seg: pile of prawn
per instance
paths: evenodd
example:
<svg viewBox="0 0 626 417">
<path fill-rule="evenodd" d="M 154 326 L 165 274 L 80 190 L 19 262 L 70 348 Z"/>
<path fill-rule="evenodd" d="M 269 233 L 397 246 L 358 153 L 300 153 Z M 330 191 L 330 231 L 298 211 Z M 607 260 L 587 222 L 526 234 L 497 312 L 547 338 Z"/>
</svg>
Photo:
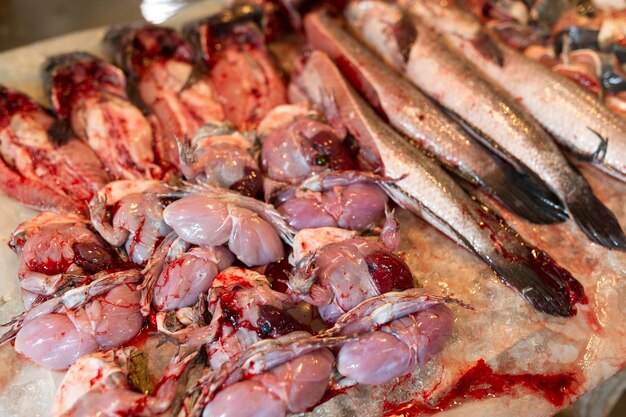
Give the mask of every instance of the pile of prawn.
<svg viewBox="0 0 626 417">
<path fill-rule="evenodd" d="M 294 2 L 237 3 L 219 14 L 188 23 L 182 31 L 139 23 L 110 28 L 103 41 L 110 61 L 81 51 L 48 57 L 42 72 L 51 110 L 18 91 L 0 86 L 0 190 L 42 213 L 16 227 L 8 243 L 19 259 L 18 275 L 25 311 L 5 324 L 0 344 L 12 342 L 17 352 L 41 367 L 67 371 L 53 407 L 52 416 L 277 416 L 305 412 L 321 402 L 329 386 L 380 385 L 415 371 L 440 353 L 453 330 L 455 309 L 471 307 L 458 300 L 422 289 L 399 252 L 401 232 L 394 216 L 394 204 L 411 210 L 484 260 L 504 282 L 537 310 L 552 316 L 571 317 L 585 292 L 579 282 L 541 250 L 530 245 L 475 200 L 440 167 L 387 125 L 353 89 L 329 57 L 334 43 L 343 41 L 331 33 L 327 44 L 298 61 L 290 84 L 266 44 L 287 23 L 299 29 L 304 24 Z M 162 376 L 146 376 L 145 354 L 135 342 L 145 333 L 178 348 Z M 322 16 L 307 17 L 307 32 L 334 30 Z M 608 244 L 620 249 L 620 235 Z"/>
</svg>

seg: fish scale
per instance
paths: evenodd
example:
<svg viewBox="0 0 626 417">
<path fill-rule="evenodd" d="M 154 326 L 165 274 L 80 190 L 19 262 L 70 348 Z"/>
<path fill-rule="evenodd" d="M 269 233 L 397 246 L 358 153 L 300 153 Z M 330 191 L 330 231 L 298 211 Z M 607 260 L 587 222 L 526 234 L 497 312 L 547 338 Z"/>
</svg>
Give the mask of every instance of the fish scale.
<svg viewBox="0 0 626 417">
<path fill-rule="evenodd" d="M 385 175 L 399 179 L 393 184 L 386 187 L 392 198 L 401 206 L 421 216 L 440 231 L 473 252 L 493 269 L 506 285 L 514 289 L 528 302 L 539 311 L 558 316 L 569 316 L 575 313 L 575 304 L 583 297 L 584 291 L 581 284 L 572 277 L 570 273 L 557 265 L 547 254 L 528 244 L 469 197 L 436 163 L 409 144 L 389 126 L 377 117 L 372 109 L 350 87 L 330 58 L 322 52 L 314 51 L 294 84 L 315 103 L 323 107 L 329 120 L 339 120 L 358 139 L 361 146 L 374 146 L 383 163 Z M 305 26 L 315 24 L 320 15 L 311 14 L 305 20 Z"/>
<path fill-rule="evenodd" d="M 626 239 L 613 213 L 598 200 L 586 180 L 565 158 L 550 137 L 542 128 L 508 93 L 493 85 L 472 67 L 471 63 L 458 55 L 441 34 L 419 17 L 413 16 L 409 17 L 396 5 L 374 0 L 352 1 L 345 10 L 345 15 L 351 28 L 391 65 L 401 72 L 415 85 L 459 118 L 464 125 L 473 132 L 473 136 L 514 165 L 533 172 L 546 183 L 567 206 L 574 219 L 591 240 L 609 248 L 626 249 Z M 401 49 L 386 46 L 400 43 L 404 38 L 396 35 L 413 31 L 416 35 L 410 45 L 406 61 L 401 61 L 394 51 Z M 522 76 L 512 82 L 523 84 Z M 488 65 L 499 68 L 497 63 L 490 61 Z M 505 51 L 503 57 L 509 57 Z"/>
<path fill-rule="evenodd" d="M 318 20 L 319 24 L 306 25 L 308 39 L 313 46 L 328 53 L 361 94 L 398 130 L 409 138 L 412 146 L 416 144 L 426 152 L 432 155 L 451 172 L 474 185 L 480 187 L 517 214 L 532 222 L 547 224 L 564 221 L 567 217 L 557 196 L 534 174 L 520 166 L 513 166 L 486 148 L 468 134 L 443 111 L 439 105 L 424 95 L 407 80 L 388 66 L 344 30 L 336 20 L 325 15 Z M 391 48 L 397 52 L 403 48 Z"/>
<path fill-rule="evenodd" d="M 608 173 L 622 180 L 626 180 L 626 121 L 603 105 L 599 100 L 578 87 L 575 83 L 555 73 L 541 64 L 530 59 L 497 41 L 484 30 L 480 32 L 488 37 L 492 43 L 497 43 L 503 59 L 501 66 L 481 53 L 473 37 L 466 35 L 479 33 L 468 29 L 477 25 L 477 21 L 468 13 L 448 3 L 447 7 L 442 7 L 439 1 L 430 0 L 424 1 L 400 0 L 396 2 L 414 14 L 424 18 L 429 17 L 433 25 L 446 36 L 457 52 L 473 63 L 475 68 L 485 75 L 494 83 L 517 99 L 558 142 L 576 154 L 589 160 Z M 431 12 L 436 8 L 438 12 Z"/>
</svg>

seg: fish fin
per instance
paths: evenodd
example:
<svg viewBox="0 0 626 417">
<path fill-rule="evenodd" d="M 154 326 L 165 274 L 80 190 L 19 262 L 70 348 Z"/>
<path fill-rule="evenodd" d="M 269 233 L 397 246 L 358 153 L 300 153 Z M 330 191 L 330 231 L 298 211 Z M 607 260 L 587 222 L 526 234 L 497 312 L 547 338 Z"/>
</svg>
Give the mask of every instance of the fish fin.
<svg viewBox="0 0 626 417">
<path fill-rule="evenodd" d="M 527 243 L 515 232 L 495 217 L 488 214 L 481 215 L 481 219 L 490 231 L 490 236 L 494 244 L 494 250 L 486 254 L 480 255 L 506 285 L 514 289 L 530 304 L 537 310 L 554 316 L 567 317 L 576 314 L 575 305 L 584 298 L 584 286 L 567 270 L 558 265 L 547 253 Z"/>
<path fill-rule="evenodd" d="M 572 193 L 567 198 L 566 202 L 572 216 L 578 225 L 590 240 L 607 248 L 626 251 L 626 237 L 616 217 L 594 194 L 589 184 L 583 183 Z"/>
<path fill-rule="evenodd" d="M 602 137 L 600 133 L 590 128 L 587 128 L 592 132 L 600 138 L 600 143 L 597 149 L 590 156 L 590 160 L 598 162 L 604 162 L 605 157 L 607 152 L 609 139 Z"/>
<path fill-rule="evenodd" d="M 481 131 L 466 122 L 456 113 L 441 106 L 443 111 L 455 121 L 473 138 L 488 150 L 493 162 L 499 168 L 489 176 L 482 179 L 483 185 L 495 199 L 519 216 L 535 224 L 552 224 L 566 221 L 568 217 L 564 204 L 541 178 L 483 135 Z"/>
<path fill-rule="evenodd" d="M 499 169 L 483 181 L 495 199 L 519 216 L 535 224 L 552 224 L 564 222 L 568 219 L 567 212 L 563 203 L 555 193 L 537 176 L 532 172 L 522 173 L 518 172 L 514 167 L 498 157 L 494 157 Z"/>
<path fill-rule="evenodd" d="M 537 310 L 550 315 L 562 317 L 568 317 L 573 315 L 575 311 L 575 305 L 578 299 L 572 299 L 572 294 L 582 291 L 582 285 L 571 276 L 569 272 L 560 267 L 543 252 L 539 251 L 539 257 L 534 257 L 529 250 L 528 255 L 523 257 L 515 256 L 516 260 L 512 261 L 506 257 L 491 259 L 490 263 L 494 271 L 506 285 L 515 290 L 530 304 Z M 576 286 L 575 291 L 571 291 L 572 286 Z"/>
<path fill-rule="evenodd" d="M 571 153 L 578 159 L 586 162 L 593 163 L 603 163 L 605 158 L 608 147 L 608 138 L 604 138 L 600 133 L 593 129 L 589 127 L 587 127 L 591 132 L 599 138 L 600 142 L 596 150 L 590 153 L 583 153 L 570 148 L 569 152 Z"/>
<path fill-rule="evenodd" d="M 480 31 L 478 35 L 475 38 L 471 39 L 471 43 L 480 54 L 485 58 L 495 63 L 501 67 L 504 65 L 504 56 L 500 47 L 498 44 L 490 35 L 483 31 Z"/>
</svg>

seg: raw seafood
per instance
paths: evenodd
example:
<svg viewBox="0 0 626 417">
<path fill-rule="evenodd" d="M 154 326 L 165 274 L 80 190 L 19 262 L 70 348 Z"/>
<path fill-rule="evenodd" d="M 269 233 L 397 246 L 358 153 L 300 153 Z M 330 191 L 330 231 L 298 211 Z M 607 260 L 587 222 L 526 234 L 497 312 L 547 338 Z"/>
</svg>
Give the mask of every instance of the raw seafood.
<svg viewBox="0 0 626 417">
<path fill-rule="evenodd" d="M 471 15 L 464 14 L 461 10 L 448 5 L 445 14 L 438 15 L 431 23 L 445 34 L 454 46 L 455 50 L 474 64 L 474 69 L 483 73 L 514 97 L 519 97 L 525 107 L 559 143 L 581 157 L 593 163 L 610 174 L 622 180 L 626 179 L 626 121 L 605 107 L 598 99 L 583 91 L 571 81 L 559 76 L 544 66 L 527 58 L 503 44 L 497 44 L 503 58 L 501 65 L 485 57 L 476 46 L 476 39 L 458 36 L 456 30 L 451 30 L 454 22 L 459 27 L 467 27 L 458 23 L 461 19 L 471 25 Z M 400 1 L 400 3 L 416 14 L 420 14 L 422 10 L 418 5 L 422 2 Z M 428 4 L 440 2 L 428 1 Z M 553 111 L 545 111 L 546 107 Z"/>
<path fill-rule="evenodd" d="M 290 279 L 289 286 L 291 291 L 307 302 L 318 307 L 320 315 L 326 322 L 334 323 L 337 318 L 364 300 L 390 291 L 393 289 L 402 290 L 414 287 L 413 277 L 407 265 L 399 258 L 386 248 L 381 243 L 361 238 L 353 238 L 328 244 L 319 248 L 311 255 L 297 262 L 299 267 Z"/>
<path fill-rule="evenodd" d="M 256 161 L 251 154 L 253 143 L 239 132 L 229 123 L 209 124 L 201 127 L 196 135 L 189 140 L 184 138 L 179 145 L 181 171 L 187 180 L 210 184 L 216 186 L 230 189 L 249 197 L 258 197 L 262 195 L 263 187 L 263 180 Z"/>
<path fill-rule="evenodd" d="M 87 210 L 85 202 L 91 198 L 100 187 L 107 183 L 109 179 L 99 159 L 88 146 L 69 135 L 60 128 L 56 120 L 45 110 L 31 99 L 23 94 L 0 85 L 0 166 L 1 174 L 0 185 L 5 193 L 15 199 L 34 208 L 69 213 L 86 214 Z"/>
<path fill-rule="evenodd" d="M 314 47 L 328 53 L 352 83 L 367 99 L 382 117 L 386 118 L 394 127 L 438 159 L 450 171 L 473 184 L 480 186 L 517 214 L 535 223 L 553 223 L 562 221 L 567 217 L 559 200 L 542 181 L 520 167 L 513 167 L 485 148 L 467 134 L 433 102 L 421 93 L 406 80 L 400 77 L 373 54 L 348 34 L 326 13 L 311 13 L 305 20 L 305 29 L 308 41 Z M 409 46 L 411 37 L 404 39 Z"/>
<path fill-rule="evenodd" d="M 122 266 L 123 262 L 109 245 L 98 235 L 91 230 L 88 223 L 82 218 L 72 215 L 61 215 L 45 212 L 32 219 L 19 225 L 12 234 L 10 242 L 11 249 L 19 255 L 18 276 L 22 290 L 24 305 L 27 310 L 49 298 L 56 296 L 70 288 L 84 284 L 91 280 L 89 274 Z"/>
<path fill-rule="evenodd" d="M 580 283 L 567 271 L 560 267 L 544 252 L 530 246 L 517 235 L 470 198 L 444 171 L 406 142 L 388 126 L 380 120 L 347 83 L 329 57 L 321 52 L 313 52 L 296 82 L 298 88 L 306 92 L 312 100 L 325 108 L 329 119 L 339 120 L 352 132 L 362 146 L 370 148 L 372 153 L 379 154 L 382 161 L 385 175 L 398 179 L 395 184 L 385 187 L 390 196 L 400 205 L 418 214 L 449 237 L 473 252 L 489 265 L 507 285 L 515 289 L 532 305 L 540 311 L 557 316 L 569 316 L 575 313 L 575 305 L 582 299 L 584 291 Z M 305 20 L 305 25 L 315 24 L 311 20 L 320 19 L 319 15 L 309 14 Z"/>
<path fill-rule="evenodd" d="M 392 385 L 376 389 L 361 387 L 331 392 L 332 400 L 317 407 L 313 415 L 339 415 L 343 414 L 375 415 L 394 412 L 397 402 L 411 400 L 411 404 L 401 406 L 409 412 L 417 411 L 422 398 L 434 413 L 436 407 L 460 406 L 448 413 L 465 413 L 469 415 L 503 414 L 521 412 L 536 416 L 552 415 L 562 405 L 553 405 L 546 399 L 555 396 L 568 401 L 601 381 L 621 367 L 619 357 L 623 344 L 619 337 L 622 322 L 618 307 L 622 287 L 615 266 L 620 265 L 618 254 L 583 245 L 578 232 L 567 225 L 552 227 L 532 227 L 505 213 L 521 232 L 538 245 L 545 245 L 562 262 L 573 268 L 585 284 L 590 298 L 590 310 L 596 313 L 608 332 L 603 335 L 590 334 L 582 315 L 569 319 L 549 319 L 535 313 L 511 292 L 499 286 L 497 281 L 488 279 L 490 272 L 469 254 L 456 247 L 427 225 L 406 212 L 400 211 L 400 220 L 405 229 L 403 246 L 412 268 L 426 286 L 437 292 L 453 292 L 471 300 L 477 308 L 476 312 L 464 311 L 457 321 L 457 331 L 443 354 L 410 377 L 403 378 Z M 50 377 L 44 371 L 40 380 L 28 385 L 28 399 L 13 407 L 16 394 L 21 396 L 23 362 L 13 356 L 10 347 L 3 352 L 9 355 L 6 372 L 13 384 L 4 391 L 1 409 L 12 415 L 21 415 L 31 409 L 44 409 L 51 389 Z M 481 369 L 492 370 L 496 382 L 505 373 L 519 375 L 507 391 L 502 393 L 489 388 L 488 398 L 477 402 L 455 390 L 456 380 L 472 367 L 477 358 L 484 358 L 486 364 Z M 622 218 L 622 186 L 582 164 L 583 172 L 603 194 Z M 539 383 L 554 381 L 558 375 L 572 373 L 583 383 L 579 388 L 566 385 L 563 391 L 539 391 L 516 382 L 531 377 Z M 61 52 L 67 48 L 67 44 L 46 42 L 27 53 L 29 62 L 38 63 L 40 51 Z M 79 40 L 87 48 L 100 33 L 91 30 L 87 35 L 73 36 L 69 42 Z M 8 74 L 16 73 L 14 62 L 25 62 L 14 58 L 17 54 L 9 54 L 1 67 L 9 69 Z M 7 220 L 15 221 L 14 203 L 8 201 Z M 475 330 L 485 328 L 486 322 L 494 338 Z M 18 72 L 29 74 L 29 66 L 21 64 Z M 16 368 L 20 370 L 20 378 L 11 377 Z M 470 372 L 460 382 L 471 382 Z M 578 357 L 563 354 L 573 350 Z M 4 314 L 12 305 L 4 305 Z"/>
<path fill-rule="evenodd" d="M 140 110 L 129 102 L 126 93 L 126 78 L 121 70 L 105 61 L 85 52 L 76 52 L 49 57 L 43 70 L 46 87 L 55 111 L 59 117 L 71 126 L 72 130 L 94 150 L 114 178 L 133 180 L 139 179 L 160 178 L 162 174 L 161 169 L 155 162 L 154 146 L 156 136 L 150 123 Z"/>
<path fill-rule="evenodd" d="M 272 290 L 266 277 L 253 271 L 232 266 L 218 274 L 212 282 L 206 311 L 212 316 L 210 323 L 179 331 L 171 335 L 180 345 L 196 347 L 206 345 L 209 362 L 212 368 L 217 369 L 225 362 L 235 357 L 259 340 L 278 337 L 300 329 L 300 325 L 287 314 L 285 306 L 291 299 L 286 295 Z"/>
<path fill-rule="evenodd" d="M 341 239 L 341 234 L 337 233 L 338 241 L 322 246 L 298 262 L 299 267 L 291 277 L 289 287 L 297 296 L 318 307 L 320 315 L 327 323 L 339 325 L 327 332 L 331 334 L 361 334 L 362 336 L 341 346 L 338 355 L 338 371 L 343 375 L 363 384 L 382 384 L 413 371 L 418 364 L 422 365 L 441 350 L 452 329 L 452 311 L 443 304 L 429 304 L 429 295 L 423 290 L 407 291 L 416 306 L 422 303 L 428 304 L 424 311 L 397 315 L 385 322 L 377 322 L 368 328 L 351 329 L 349 333 L 339 329 L 342 325 L 357 321 L 374 309 L 395 310 L 400 303 L 396 304 L 400 293 L 382 296 L 394 290 L 407 290 L 414 287 L 414 280 L 409 268 L 404 262 L 380 243 L 362 238 Z M 361 303 L 377 306 L 369 309 L 361 307 Z"/>
<path fill-rule="evenodd" d="M 329 171 L 324 173 L 311 176 L 281 191 L 274 201 L 280 213 L 284 214 L 290 225 L 297 230 L 305 228 L 328 227 L 340 227 L 352 230 L 363 230 L 380 222 L 383 218 L 385 209 L 388 199 L 380 184 L 392 181 L 382 177 L 356 171 Z"/>
<path fill-rule="evenodd" d="M 232 253 L 224 247 L 196 247 L 190 248 L 190 244 L 179 238 L 173 232 L 164 238 L 150 259 L 145 269 L 146 278 L 141 286 L 143 292 L 142 303 L 145 314 L 149 314 L 151 305 L 158 311 L 167 311 L 191 306 L 198 302 L 200 295 L 209 289 L 213 280 L 218 273 L 232 264 L 234 257 Z"/>
<path fill-rule="evenodd" d="M 133 338 L 142 329 L 143 319 L 140 310 L 140 294 L 135 285 L 144 277 L 136 269 L 116 272 L 104 272 L 95 274 L 92 282 L 87 285 L 75 288 L 35 306 L 7 324 L 10 328 L 0 339 L 0 345 L 15 338 L 15 349 L 39 365 L 51 369 L 64 369 L 70 366 L 78 357 L 95 351 L 119 346 Z"/>
<path fill-rule="evenodd" d="M 363 384 L 383 384 L 413 371 L 418 365 L 422 365 L 441 351 L 452 329 L 453 319 L 453 311 L 444 304 L 445 300 L 432 295 L 422 289 L 413 289 L 400 292 L 390 292 L 366 299 L 355 307 L 338 318 L 332 328 L 327 331 L 324 335 L 361 335 L 341 346 L 337 358 L 338 372 Z"/>
<path fill-rule="evenodd" d="M 254 21 L 255 16 L 253 8 L 249 7 L 252 12 L 249 17 L 242 13 L 233 18 L 230 9 L 223 14 L 218 14 L 187 24 L 184 29 L 185 34 L 194 48 L 197 58 L 207 71 L 215 89 L 216 98 L 222 105 L 226 119 L 233 123 L 240 130 L 253 130 L 267 113 L 273 108 L 286 102 L 286 95 L 284 83 L 272 62 L 265 45 L 263 35 Z"/>
<path fill-rule="evenodd" d="M 138 265 L 143 266 L 154 252 L 160 242 L 171 230 L 163 219 L 163 211 L 166 205 L 164 199 L 157 194 L 171 191 L 164 183 L 156 180 L 141 180 L 135 181 L 123 180 L 112 182 L 103 187 L 89 203 L 92 225 L 108 243 L 114 246 L 123 246 L 131 260 Z"/>
<path fill-rule="evenodd" d="M 135 392 L 128 379 L 130 364 L 136 354 L 133 349 L 129 349 L 85 356 L 78 360 L 68 371 L 60 389 L 70 392 L 79 398 L 72 398 L 59 413 L 53 416 L 72 417 L 114 417 L 122 415 L 132 415 L 138 417 L 151 417 L 170 414 L 175 407 L 178 392 L 184 383 L 184 378 L 190 366 L 196 358 L 196 354 L 190 354 L 185 357 L 174 356 L 151 394 Z M 92 378 L 85 381 L 88 376 Z"/>
<path fill-rule="evenodd" d="M 218 369 L 207 373 L 198 381 L 197 388 L 201 394 L 195 400 L 190 415 L 207 417 L 218 415 L 237 417 L 258 416 L 284 416 L 288 412 L 297 413 L 302 412 L 319 402 L 327 388 L 330 379 L 334 357 L 326 348 L 344 340 L 344 338 L 329 338 L 320 341 L 309 337 L 309 333 L 297 331 L 278 338 L 257 343 Z M 241 407 L 231 407 L 234 400 L 242 396 L 255 400 Z"/>
<path fill-rule="evenodd" d="M 234 193 L 205 186 L 183 192 L 184 197 L 169 205 L 164 211 L 163 216 L 166 223 L 185 241 L 192 244 L 211 247 L 227 244 L 230 250 L 238 259 L 248 266 L 262 265 L 279 260 L 285 255 L 281 238 L 291 244 L 293 232 L 283 218 L 273 207 L 250 198 Z"/>
<path fill-rule="evenodd" d="M 263 169 L 267 176 L 273 180 L 283 182 L 292 182 L 300 180 L 314 173 L 318 173 L 328 169 L 335 170 L 349 170 L 354 168 L 354 163 L 351 156 L 343 142 L 343 137 L 330 126 L 322 121 L 322 116 L 312 110 L 306 110 L 297 105 L 291 105 L 278 108 L 268 115 L 263 127 L 262 134 L 261 161 Z M 271 118 L 277 118 L 272 123 Z"/>
<path fill-rule="evenodd" d="M 574 219 L 589 238 L 594 242 L 610 248 L 626 250 L 626 238 L 616 218 L 593 193 L 592 189 L 582 175 L 570 165 L 548 135 L 516 101 L 505 92 L 494 87 L 448 46 L 444 38 L 424 21 L 417 18 L 406 17 L 398 6 L 381 3 L 380 1 L 352 1 L 344 12 L 351 27 L 393 67 L 404 74 L 418 87 L 463 121 L 482 142 L 516 166 L 522 165 L 543 180 L 565 204 Z M 410 43 L 396 33 L 416 33 L 420 33 Z M 403 47 L 407 52 L 403 55 L 399 52 Z"/>
<path fill-rule="evenodd" d="M 146 25 L 130 25 L 110 28 L 103 41 L 115 63 L 127 73 L 131 82 L 136 86 L 140 99 L 155 113 L 163 130 L 163 143 L 158 146 L 158 157 L 178 167 L 180 160 L 176 140 L 185 136 L 194 137 L 201 125 L 223 121 L 224 116 L 222 107 L 216 100 L 211 83 L 205 79 L 193 80 L 193 52 L 190 45 L 186 43 L 180 34 L 173 29 Z"/>
</svg>

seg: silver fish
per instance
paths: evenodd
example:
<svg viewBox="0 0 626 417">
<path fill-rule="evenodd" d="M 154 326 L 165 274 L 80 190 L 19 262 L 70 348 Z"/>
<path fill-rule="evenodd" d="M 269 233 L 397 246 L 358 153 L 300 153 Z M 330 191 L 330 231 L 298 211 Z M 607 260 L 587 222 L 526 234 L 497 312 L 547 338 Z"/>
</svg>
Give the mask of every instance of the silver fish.
<svg viewBox="0 0 626 417">
<path fill-rule="evenodd" d="M 613 213 L 594 195 L 592 189 L 580 172 L 571 166 L 551 138 L 514 98 L 497 86 L 493 85 L 473 67 L 471 63 L 458 55 L 441 34 L 419 17 L 407 15 L 396 5 L 376 0 L 351 1 L 344 13 L 352 29 L 391 65 L 406 76 L 411 82 L 453 114 L 488 147 L 512 164 L 533 172 L 546 183 L 567 206 L 573 218 L 591 240 L 611 249 L 616 248 L 626 250 L 626 237 Z M 403 33 L 415 32 L 412 44 L 406 45 Z M 406 59 L 398 52 L 403 48 L 408 48 Z"/>
<path fill-rule="evenodd" d="M 329 54 L 351 82 L 390 123 L 428 153 L 435 156 L 449 171 L 473 184 L 481 187 L 517 214 L 535 223 L 553 223 L 563 221 L 568 217 L 559 199 L 537 176 L 519 166 L 515 167 L 489 151 L 482 145 L 467 134 L 435 103 L 419 91 L 407 80 L 394 71 L 344 30 L 337 21 L 325 14 L 309 14 L 305 21 L 305 29 L 308 41 L 315 47 Z M 404 35 L 410 46 L 411 33 Z"/>
<path fill-rule="evenodd" d="M 445 7 L 437 0 L 400 0 L 396 2 L 407 8 L 410 12 L 425 18 L 447 37 L 458 53 L 464 56 L 495 83 L 518 99 L 550 134 L 554 136 L 559 143 L 583 159 L 592 162 L 604 171 L 626 182 L 626 121 L 603 105 L 599 100 L 581 89 L 573 82 L 500 43 L 496 44 L 503 59 L 500 66 L 484 56 L 477 45 L 479 41 L 466 36 L 469 27 L 475 27 L 478 23 L 470 14 L 448 3 Z M 437 14 L 424 12 L 426 7 L 446 10 Z M 490 37 L 489 43 L 497 42 L 494 37 Z M 482 30 L 484 40 L 488 35 Z"/>
<path fill-rule="evenodd" d="M 396 183 L 384 185 L 389 195 L 401 206 L 419 215 L 447 236 L 473 252 L 491 267 L 504 283 L 514 289 L 537 310 L 557 316 L 568 316 L 574 313 L 576 303 L 583 294 L 583 287 L 567 271 L 557 265 L 548 255 L 527 243 L 468 196 L 441 167 L 403 139 L 400 135 L 380 119 L 356 92 L 352 89 L 329 57 L 322 52 L 315 51 L 310 56 L 303 70 L 292 86 L 325 110 L 328 119 L 343 124 L 363 147 L 380 158 L 385 176 L 397 178 Z"/>
</svg>

